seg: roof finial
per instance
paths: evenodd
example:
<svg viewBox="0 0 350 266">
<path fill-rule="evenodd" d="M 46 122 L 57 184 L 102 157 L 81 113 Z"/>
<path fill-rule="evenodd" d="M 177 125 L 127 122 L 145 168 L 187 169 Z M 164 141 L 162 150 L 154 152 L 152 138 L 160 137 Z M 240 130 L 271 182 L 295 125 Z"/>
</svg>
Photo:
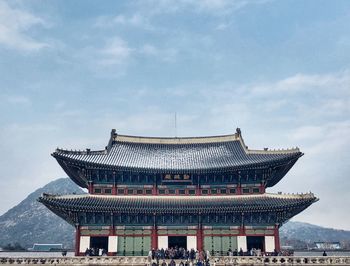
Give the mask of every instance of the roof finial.
<svg viewBox="0 0 350 266">
<path fill-rule="evenodd" d="M 236 132 L 237 136 L 241 137 L 239 136 L 241 136 L 241 132 L 240 128 L 236 128 Z"/>
<path fill-rule="evenodd" d="M 112 129 L 111 132 L 111 136 L 113 137 L 116 133 L 116 129 Z"/>
</svg>

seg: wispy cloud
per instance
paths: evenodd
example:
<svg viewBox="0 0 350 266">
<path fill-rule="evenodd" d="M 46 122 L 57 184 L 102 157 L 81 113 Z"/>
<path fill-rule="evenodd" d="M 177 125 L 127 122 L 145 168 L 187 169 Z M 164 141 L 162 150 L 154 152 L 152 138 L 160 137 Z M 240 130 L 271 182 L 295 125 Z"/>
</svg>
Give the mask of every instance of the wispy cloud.
<svg viewBox="0 0 350 266">
<path fill-rule="evenodd" d="M 103 48 L 99 50 L 99 53 L 102 57 L 99 61 L 100 64 L 105 66 L 114 65 L 119 65 L 127 62 L 127 59 L 130 57 L 132 50 L 128 45 L 126 41 L 125 41 L 119 37 L 115 37 L 109 40 L 108 40 L 106 44 Z"/>
<path fill-rule="evenodd" d="M 274 83 L 262 84 L 257 85 L 253 85 L 248 89 L 253 93 L 258 95 L 262 95 L 278 93 L 293 93 L 291 94 L 299 93 L 303 91 L 313 91 L 317 92 L 324 91 L 333 91 L 336 89 L 337 93 L 341 92 L 350 94 L 350 71 L 346 70 L 341 72 L 326 74 L 313 74 L 315 75 L 298 74 L 286 78 Z"/>
<path fill-rule="evenodd" d="M 159 59 L 166 62 L 172 62 L 176 60 L 176 55 L 177 57 L 178 51 L 174 48 L 169 48 L 163 49 L 153 46 L 155 45 L 149 44 L 145 44 L 137 50 L 142 55 L 144 55 L 158 58 Z"/>
<path fill-rule="evenodd" d="M 99 16 L 96 20 L 94 24 L 95 27 L 100 28 L 111 28 L 117 26 L 115 25 L 122 26 L 126 26 L 137 27 L 149 30 L 153 29 L 149 21 L 149 17 L 143 14 L 139 13 L 135 13 L 130 15 L 124 14 L 118 14 L 114 16 Z"/>
<path fill-rule="evenodd" d="M 22 105 L 31 105 L 32 103 L 30 99 L 30 98 L 20 95 L 11 95 L 13 96 L 8 96 L 6 97 L 6 101 L 11 104 Z"/>
<path fill-rule="evenodd" d="M 41 18 L 34 15 L 26 11 L 14 8 L 13 8 L 5 2 L 1 0 L 0 5 L 0 44 L 1 44 L 8 48 L 26 51 L 37 51 L 43 48 L 48 47 L 47 43 L 35 39 L 30 36 L 30 29 L 36 26 L 45 26 L 45 21 Z"/>
<path fill-rule="evenodd" d="M 115 36 L 111 38 L 106 38 L 101 46 L 90 46 L 83 49 L 78 53 L 75 58 L 80 65 L 80 62 L 85 62 L 92 71 L 99 75 L 103 75 L 107 74 L 117 78 L 125 75 L 130 65 L 143 60 L 157 60 L 169 63 L 175 62 L 178 52 L 175 48 L 166 48 L 158 47 L 152 44 L 148 43 L 133 46 L 124 39 L 118 36 Z"/>
<path fill-rule="evenodd" d="M 272 1 L 270 0 L 204 0 L 200 1 L 192 0 L 180 0 L 176 1 L 170 0 L 142 0 L 131 3 L 130 5 L 135 13 L 127 14 L 120 13 L 113 16 L 98 16 L 93 26 L 103 28 L 110 28 L 116 26 L 128 26 L 141 28 L 147 30 L 158 30 L 162 29 L 162 25 L 154 23 L 152 20 L 156 17 L 160 16 L 185 12 L 193 12 L 199 14 L 203 13 L 207 15 L 218 17 L 229 15 L 247 6 L 260 4 Z M 231 22 L 221 22 L 217 27 L 218 30 L 224 30 Z"/>
<path fill-rule="evenodd" d="M 150 14 L 164 14 L 180 12 L 186 11 L 190 11 L 200 13 L 204 13 L 217 16 L 220 15 L 229 14 L 233 12 L 249 5 L 257 4 L 261 4 L 269 1 L 266 0 L 254 0 L 250 1 L 244 0 L 204 0 L 200 1 L 192 0 L 181 0 L 177 1 L 169 0 L 163 0 L 159 1 L 151 0 L 143 0 L 138 2 L 137 6 L 142 9 L 147 11 Z"/>
</svg>

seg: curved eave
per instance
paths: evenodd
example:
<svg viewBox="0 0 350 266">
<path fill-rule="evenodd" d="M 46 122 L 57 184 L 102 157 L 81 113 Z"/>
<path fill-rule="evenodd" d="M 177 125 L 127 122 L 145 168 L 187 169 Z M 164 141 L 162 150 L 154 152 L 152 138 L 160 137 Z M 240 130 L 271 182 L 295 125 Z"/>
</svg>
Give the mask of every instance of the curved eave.
<svg viewBox="0 0 350 266">
<path fill-rule="evenodd" d="M 71 180 L 79 186 L 83 188 L 88 188 L 88 184 L 87 180 L 78 175 L 77 173 L 73 171 L 70 164 L 63 158 L 59 156 L 57 156 L 54 152 L 52 155 L 57 161 L 62 168 L 71 179 Z"/>
<path fill-rule="evenodd" d="M 76 213 L 69 210 L 48 204 L 47 204 L 40 199 L 43 197 L 40 197 L 36 200 L 41 203 L 51 211 L 58 216 L 70 224 L 74 226 L 77 221 L 76 217 L 77 217 Z"/>
<path fill-rule="evenodd" d="M 185 213 L 199 213 L 203 214 L 210 213 L 247 213 L 270 212 L 284 212 L 288 213 L 287 218 L 288 219 L 302 211 L 318 200 L 313 194 L 295 195 L 263 194 L 265 195 L 227 196 L 214 196 L 210 197 L 204 196 L 176 196 L 172 197 L 166 196 L 136 196 L 132 197 L 128 196 L 108 196 L 86 195 L 56 196 L 43 196 L 37 200 L 42 203 L 61 217 L 67 216 L 67 213 L 78 212 L 95 212 L 143 214 L 155 214 L 174 213 L 178 214 Z"/>
<path fill-rule="evenodd" d="M 289 171 L 301 156 L 305 155 L 304 154 L 300 152 L 300 153 L 295 156 L 295 157 L 288 159 L 288 160 L 279 172 L 278 172 L 269 179 L 266 183 L 266 187 L 272 187 L 278 183 Z"/>
<path fill-rule="evenodd" d="M 257 169 L 264 168 L 264 166 L 268 167 L 272 167 L 276 165 L 283 164 L 287 162 L 296 160 L 303 155 L 301 152 L 295 154 L 291 154 L 290 157 L 286 157 L 279 159 L 272 160 L 259 163 L 251 163 L 243 164 L 236 166 L 232 166 L 209 168 L 184 168 L 180 169 L 162 168 L 155 168 L 127 167 L 118 165 L 114 165 L 99 163 L 91 162 L 83 160 L 69 158 L 59 154 L 55 152 L 51 155 L 54 157 L 68 162 L 74 162 L 78 165 L 88 167 L 92 167 L 91 166 L 103 169 L 114 169 L 120 171 L 130 172 L 151 173 L 157 173 L 164 174 L 162 173 L 183 174 L 202 174 L 222 172 L 226 172 L 234 170 L 238 170 Z"/>
</svg>

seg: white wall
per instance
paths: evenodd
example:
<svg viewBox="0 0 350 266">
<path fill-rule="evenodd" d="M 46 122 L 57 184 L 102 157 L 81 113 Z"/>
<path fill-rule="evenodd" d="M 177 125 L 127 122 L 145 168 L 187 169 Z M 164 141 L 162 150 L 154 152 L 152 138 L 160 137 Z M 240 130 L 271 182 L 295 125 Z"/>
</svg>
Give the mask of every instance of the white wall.
<svg viewBox="0 0 350 266">
<path fill-rule="evenodd" d="M 89 249 L 90 247 L 90 236 L 80 236 L 80 244 L 79 251 L 80 253 L 84 253 L 88 247 Z"/>
<path fill-rule="evenodd" d="M 247 240 L 246 236 L 237 236 L 237 250 L 240 251 L 241 247 L 243 251 L 246 252 L 247 250 Z"/>
<path fill-rule="evenodd" d="M 273 252 L 275 248 L 275 237 L 273 236 L 265 236 L 265 252 Z"/>
<path fill-rule="evenodd" d="M 191 250 L 193 248 L 195 251 L 197 248 L 197 237 L 195 236 L 187 236 L 187 250 Z"/>
<path fill-rule="evenodd" d="M 109 236 L 108 239 L 108 252 L 117 252 L 117 248 L 118 238 L 117 236 Z"/>
<path fill-rule="evenodd" d="M 158 236 L 158 249 L 164 248 L 163 249 L 169 248 L 168 247 L 168 236 Z"/>
</svg>

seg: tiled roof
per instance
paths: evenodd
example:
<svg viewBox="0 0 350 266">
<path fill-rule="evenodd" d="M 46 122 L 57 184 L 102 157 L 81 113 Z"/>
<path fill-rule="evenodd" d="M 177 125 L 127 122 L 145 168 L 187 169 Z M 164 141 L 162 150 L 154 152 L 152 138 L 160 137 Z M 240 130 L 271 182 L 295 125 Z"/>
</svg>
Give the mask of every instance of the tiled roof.
<svg viewBox="0 0 350 266">
<path fill-rule="evenodd" d="M 131 196 L 117 196 L 95 195 L 70 195 L 64 196 L 44 195 L 38 200 L 52 210 L 56 210 L 94 212 L 136 213 L 222 213 L 274 211 L 283 210 L 297 209 L 301 211 L 318 199 L 310 192 L 309 194 L 298 194 L 294 195 L 288 194 L 266 194 L 248 195 L 226 196 Z"/>
<path fill-rule="evenodd" d="M 113 131 L 108 147 L 104 150 L 100 151 L 72 151 L 57 149 L 52 155 L 59 160 L 72 160 L 78 162 L 95 164 L 115 167 L 122 170 L 126 170 L 152 172 L 184 173 L 201 172 L 206 172 L 250 166 L 289 161 L 293 163 L 302 155 L 298 148 L 289 150 L 250 150 L 245 146 L 239 130 L 236 134 L 230 135 L 208 137 L 186 138 L 160 138 L 138 137 L 118 135 Z"/>
</svg>

